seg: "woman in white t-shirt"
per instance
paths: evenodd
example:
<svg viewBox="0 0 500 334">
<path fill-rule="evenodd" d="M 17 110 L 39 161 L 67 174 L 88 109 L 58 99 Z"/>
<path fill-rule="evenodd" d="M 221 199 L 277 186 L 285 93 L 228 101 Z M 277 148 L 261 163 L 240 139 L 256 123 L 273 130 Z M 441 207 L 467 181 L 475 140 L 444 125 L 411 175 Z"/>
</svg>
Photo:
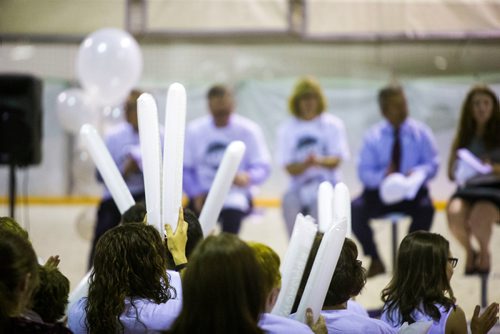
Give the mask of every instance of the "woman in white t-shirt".
<svg viewBox="0 0 500 334">
<path fill-rule="evenodd" d="M 417 231 L 407 235 L 400 244 L 395 271 L 389 284 L 382 292 L 382 299 L 385 304 L 381 319 L 395 328 L 400 328 L 405 321 L 410 324 L 420 321 L 433 321 L 429 334 L 445 334 L 467 333 L 467 324 L 464 312 L 457 304 L 450 283 L 451 278 L 458 259 L 453 257 L 449 248 L 449 242 L 441 235 L 424 231 Z M 498 303 L 492 303 L 479 318 L 479 306 L 477 306 L 471 321 L 471 330 L 473 334 L 486 333 L 493 327 L 498 320 Z"/>
<path fill-rule="evenodd" d="M 333 185 L 340 180 L 339 164 L 349 158 L 349 152 L 344 125 L 340 119 L 326 112 L 326 101 L 319 83 L 311 78 L 303 78 L 297 83 L 289 100 L 289 109 L 293 116 L 280 126 L 277 139 L 278 147 L 277 153 L 280 164 L 284 167 L 291 178 L 289 187 L 283 198 L 283 212 L 289 235 L 291 234 L 296 216 L 299 212 L 317 217 L 317 190 L 320 183 L 324 181 L 330 181 Z"/>
<path fill-rule="evenodd" d="M 68 327 L 75 333 L 156 333 L 168 329 L 178 315 L 182 307 L 182 301 L 175 299 L 176 291 L 170 287 L 170 279 L 167 274 L 166 249 L 160 234 L 153 226 L 140 223 L 129 223 L 114 228 L 105 233 L 97 243 L 93 270 L 90 277 L 88 297 L 83 298 L 73 305 L 69 311 L 68 320 Z M 174 260 L 186 263 L 184 252 L 187 226 L 180 213 L 179 225 L 173 240 L 169 236 L 169 248 L 176 242 L 181 252 L 173 250 Z M 184 234 L 184 240 L 176 238 Z M 167 229 L 167 235 L 171 234 L 171 230 Z"/>
</svg>

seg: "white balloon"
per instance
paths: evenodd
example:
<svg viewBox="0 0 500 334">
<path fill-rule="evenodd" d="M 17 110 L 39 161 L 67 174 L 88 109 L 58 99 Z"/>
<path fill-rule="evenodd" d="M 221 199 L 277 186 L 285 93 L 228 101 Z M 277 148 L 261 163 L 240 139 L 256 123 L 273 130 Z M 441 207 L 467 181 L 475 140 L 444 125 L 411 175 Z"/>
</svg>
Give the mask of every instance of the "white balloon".
<svg viewBox="0 0 500 334">
<path fill-rule="evenodd" d="M 77 57 L 76 64 L 77 75 L 83 88 L 102 105 L 109 106 L 114 106 L 124 101 L 130 91 L 137 83 L 141 75 L 143 63 L 141 50 L 138 44 L 132 36 L 126 32 L 118 29 L 106 28 L 92 33 L 81 43 Z"/>
<path fill-rule="evenodd" d="M 67 131 L 75 134 L 79 132 L 80 128 L 83 124 L 88 123 L 95 125 L 98 120 L 98 115 L 95 107 L 92 102 L 91 97 L 81 89 L 71 88 L 60 93 L 57 98 L 56 109 L 59 121 L 62 127 Z"/>
</svg>

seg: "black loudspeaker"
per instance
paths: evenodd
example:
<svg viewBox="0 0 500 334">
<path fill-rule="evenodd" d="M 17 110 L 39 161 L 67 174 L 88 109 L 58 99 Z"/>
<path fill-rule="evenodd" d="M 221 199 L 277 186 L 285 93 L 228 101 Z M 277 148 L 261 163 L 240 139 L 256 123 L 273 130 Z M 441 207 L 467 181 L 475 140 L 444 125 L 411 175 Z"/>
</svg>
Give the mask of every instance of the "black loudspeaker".
<svg viewBox="0 0 500 334">
<path fill-rule="evenodd" d="M 0 74 L 0 164 L 4 164 L 12 166 L 26 166 L 40 163 L 42 156 L 41 151 L 42 129 L 42 81 L 36 77 L 28 75 L 6 74 Z"/>
</svg>

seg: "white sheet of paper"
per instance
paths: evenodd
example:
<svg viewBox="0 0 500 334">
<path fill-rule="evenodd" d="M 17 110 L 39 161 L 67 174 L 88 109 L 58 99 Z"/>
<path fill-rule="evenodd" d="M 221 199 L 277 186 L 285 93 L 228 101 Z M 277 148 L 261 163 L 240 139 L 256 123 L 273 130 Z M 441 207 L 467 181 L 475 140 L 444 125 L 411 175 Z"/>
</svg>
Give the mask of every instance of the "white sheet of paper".
<svg viewBox="0 0 500 334">
<path fill-rule="evenodd" d="M 457 156 L 458 156 L 460 160 L 464 161 L 466 163 L 480 174 L 488 174 L 492 172 L 492 166 L 488 164 L 485 164 L 467 149 L 464 148 L 460 148 L 462 149 L 457 150 Z"/>
</svg>

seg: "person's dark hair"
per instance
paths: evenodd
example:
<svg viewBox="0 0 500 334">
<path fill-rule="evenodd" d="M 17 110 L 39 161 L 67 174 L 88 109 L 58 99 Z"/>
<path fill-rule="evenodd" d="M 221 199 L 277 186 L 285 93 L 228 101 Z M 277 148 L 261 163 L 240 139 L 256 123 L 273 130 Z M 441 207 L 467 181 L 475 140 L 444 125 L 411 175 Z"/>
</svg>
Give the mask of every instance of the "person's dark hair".
<svg viewBox="0 0 500 334">
<path fill-rule="evenodd" d="M 366 282 L 366 270 L 362 267 L 361 262 L 357 260 L 358 252 L 356 245 L 351 239 L 346 238 L 343 245 L 334 273 L 331 280 L 323 306 L 333 306 L 345 302 L 350 298 L 359 294 Z M 322 233 L 318 232 L 313 243 L 304 271 L 292 310 L 292 313 L 296 312 L 304 291 L 323 237 Z"/>
<path fill-rule="evenodd" d="M 454 306 L 454 295 L 447 276 L 447 266 L 449 254 L 449 243 L 445 238 L 438 234 L 422 231 L 417 231 L 407 235 L 402 241 L 398 251 L 396 267 L 392 279 L 382 292 L 382 296 L 389 319 L 394 322 L 398 321 L 411 323 L 415 322 L 411 315 L 414 310 L 419 309 L 437 321 L 441 318 L 441 314 L 435 304 L 440 304 L 447 310 Z"/>
<path fill-rule="evenodd" d="M 188 333 L 192 334 L 205 333 L 243 333 L 264 333 L 257 325 L 260 313 L 264 310 L 266 297 L 264 291 L 262 273 L 253 251 L 248 245 L 233 234 L 223 233 L 218 236 L 209 236 L 197 246 L 183 275 L 183 309 L 168 333 Z"/>
<path fill-rule="evenodd" d="M 130 207 L 129 209 L 124 212 L 122 216 L 121 221 L 122 224 L 133 223 L 142 223 L 144 220 L 145 215 L 146 217 L 146 208 L 144 204 L 140 202 L 139 202 Z"/>
<path fill-rule="evenodd" d="M 129 94 L 125 103 L 125 112 L 133 111 L 137 111 L 137 100 L 143 92 L 143 91 L 137 89 L 133 89 Z"/>
<path fill-rule="evenodd" d="M 189 209 L 185 208 L 184 211 L 184 221 L 188 223 L 187 234 L 187 239 L 185 251 L 186 258 L 189 259 L 193 251 L 197 245 L 203 238 L 203 234 L 200 222 L 194 212 Z M 168 249 L 166 249 L 167 261 L 167 265 L 169 269 L 174 269 L 176 265 L 172 256 L 172 255 Z"/>
<path fill-rule="evenodd" d="M 288 103 L 290 112 L 296 117 L 300 117 L 300 109 L 299 104 L 301 99 L 307 95 L 313 95 L 317 98 L 318 102 L 318 108 L 317 113 L 319 114 L 325 111 L 327 103 L 324 95 L 320 85 L 316 80 L 310 77 L 304 77 L 299 80 L 296 84 L 294 88 L 293 92 L 289 99 Z"/>
<path fill-rule="evenodd" d="M 383 87 L 383 88 L 379 90 L 378 96 L 378 100 L 379 106 L 381 111 L 385 110 L 386 104 L 387 106 L 387 101 L 392 97 L 397 95 L 404 94 L 402 87 L 397 85 L 391 85 L 389 86 Z"/>
<path fill-rule="evenodd" d="M 358 254 L 358 250 L 356 244 L 351 239 L 346 238 L 343 245 L 334 273 L 328 289 L 324 304 L 324 306 L 334 306 L 348 301 L 352 297 L 358 295 L 366 284 L 366 271 L 362 266 L 361 260 L 357 260 Z"/>
<path fill-rule="evenodd" d="M 483 137 L 484 144 L 487 149 L 492 149 L 498 146 L 500 142 L 500 105 L 498 97 L 489 87 L 482 85 L 476 85 L 469 91 L 462 105 L 458 126 L 451 148 L 450 158 L 448 162 L 448 175 L 451 181 L 454 179 L 453 174 L 453 167 L 456 157 L 456 151 L 460 148 L 467 147 L 472 141 L 475 135 L 477 125 L 473 115 L 473 99 L 478 94 L 483 94 L 488 96 L 492 99 L 493 110 L 492 114 L 486 125 L 485 131 Z"/>
<path fill-rule="evenodd" d="M 0 228 L 0 330 L 1 332 L 11 316 L 12 318 L 18 315 L 25 306 L 26 300 L 20 300 L 21 296 L 17 295 L 20 285 L 28 274 L 30 274 L 28 292 L 35 290 L 38 284 L 37 258 L 30 242 L 18 234 L 4 228 Z"/>
<path fill-rule="evenodd" d="M 16 220 L 10 217 L 4 216 L 5 217 L 0 217 L 0 228 L 2 228 L 10 231 L 21 236 L 22 237 L 27 240 L 29 240 L 29 236 L 26 230 L 23 229 Z"/>
<path fill-rule="evenodd" d="M 36 312 L 42 318 L 45 323 L 55 323 L 64 316 L 65 310 L 68 303 L 68 298 L 70 286 L 69 280 L 56 268 L 48 268 L 45 266 L 39 266 L 38 269 L 40 281 L 40 284 L 33 297 L 33 303 L 32 310 Z"/>
<path fill-rule="evenodd" d="M 124 329 L 119 319 L 119 315 L 123 312 L 125 298 L 130 297 L 145 298 L 155 303 L 165 303 L 176 293 L 169 285 L 169 280 L 166 272 L 165 247 L 158 231 L 152 226 L 139 223 L 130 223 L 121 225 L 107 231 L 99 240 L 96 246 L 93 269 L 90 277 L 89 290 L 86 308 L 87 320 L 87 327 L 90 333 L 115 333 Z"/>
<path fill-rule="evenodd" d="M 323 233 L 317 232 L 307 260 L 301 280 L 291 312 L 291 313 L 295 313 L 297 310 L 310 274 L 317 253 L 323 237 Z"/>
<path fill-rule="evenodd" d="M 231 94 L 231 89 L 228 87 L 222 84 L 218 84 L 214 85 L 208 90 L 207 95 L 208 100 L 210 100 L 213 98 L 220 98 L 226 96 L 227 94 Z"/>
</svg>

